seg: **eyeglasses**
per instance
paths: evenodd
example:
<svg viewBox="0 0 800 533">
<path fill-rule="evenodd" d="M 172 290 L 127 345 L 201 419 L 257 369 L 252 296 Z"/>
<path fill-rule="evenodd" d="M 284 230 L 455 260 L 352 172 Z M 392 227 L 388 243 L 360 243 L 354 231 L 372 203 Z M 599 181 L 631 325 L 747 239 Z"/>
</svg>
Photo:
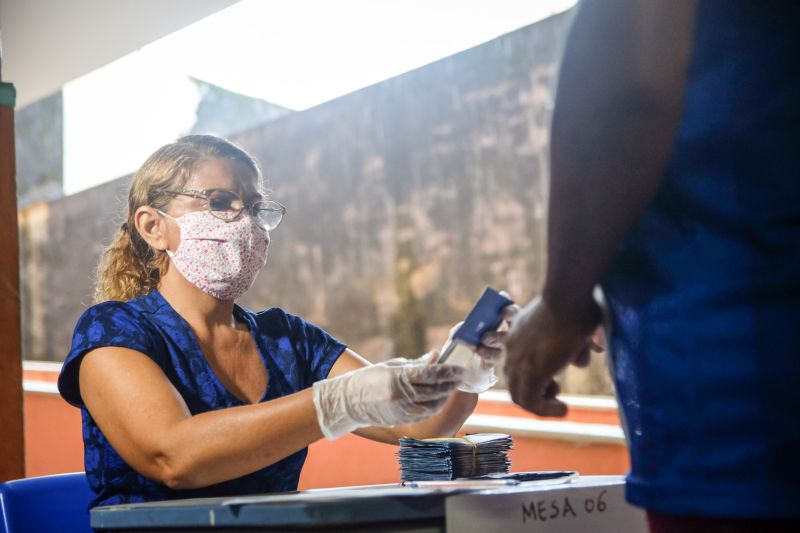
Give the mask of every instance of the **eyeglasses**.
<svg viewBox="0 0 800 533">
<path fill-rule="evenodd" d="M 280 203 L 273 201 L 258 200 L 246 206 L 240 195 L 231 190 L 214 188 L 199 190 L 186 189 L 178 190 L 164 190 L 164 194 L 188 196 L 204 200 L 207 210 L 214 216 L 227 222 L 237 221 L 245 210 L 255 219 L 258 225 L 268 231 L 274 230 L 280 223 L 287 209 Z"/>
</svg>

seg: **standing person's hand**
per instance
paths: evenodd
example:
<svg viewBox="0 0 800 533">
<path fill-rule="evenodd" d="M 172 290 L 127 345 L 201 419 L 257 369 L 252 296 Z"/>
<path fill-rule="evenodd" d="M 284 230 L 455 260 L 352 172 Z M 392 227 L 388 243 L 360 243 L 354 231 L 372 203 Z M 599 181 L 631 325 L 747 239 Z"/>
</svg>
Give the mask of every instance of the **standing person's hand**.
<svg viewBox="0 0 800 533">
<path fill-rule="evenodd" d="M 555 398 L 559 392 L 559 386 L 553 378 L 558 371 L 571 363 L 581 366 L 588 365 L 593 336 L 601 317 L 600 308 L 591 299 L 582 310 L 568 313 L 558 313 L 554 307 L 544 300 L 538 298 L 531 302 L 517 314 L 505 340 L 506 361 L 505 370 L 509 388 L 513 401 L 529 411 L 542 416 L 564 416 L 567 410 L 566 405 Z"/>
</svg>

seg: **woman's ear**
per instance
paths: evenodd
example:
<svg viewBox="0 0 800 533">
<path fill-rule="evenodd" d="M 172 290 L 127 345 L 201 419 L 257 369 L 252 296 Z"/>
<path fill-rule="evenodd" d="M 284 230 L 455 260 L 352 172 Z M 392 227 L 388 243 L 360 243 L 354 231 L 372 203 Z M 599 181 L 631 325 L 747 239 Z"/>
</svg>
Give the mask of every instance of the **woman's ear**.
<svg viewBox="0 0 800 533">
<path fill-rule="evenodd" d="M 169 245 L 168 238 L 168 234 L 165 217 L 159 214 L 154 208 L 147 206 L 141 206 L 135 212 L 134 217 L 135 229 L 146 242 L 153 248 L 157 250 L 163 251 L 167 250 Z"/>
</svg>

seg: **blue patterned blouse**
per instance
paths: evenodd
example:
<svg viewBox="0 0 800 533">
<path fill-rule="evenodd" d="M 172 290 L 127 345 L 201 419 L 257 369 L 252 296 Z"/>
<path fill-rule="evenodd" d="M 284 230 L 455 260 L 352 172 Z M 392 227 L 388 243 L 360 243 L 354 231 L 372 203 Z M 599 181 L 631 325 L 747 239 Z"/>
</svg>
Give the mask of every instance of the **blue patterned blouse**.
<svg viewBox="0 0 800 533">
<path fill-rule="evenodd" d="M 70 403 L 81 409 L 86 473 L 95 496 L 89 507 L 170 499 L 220 496 L 296 490 L 301 469 L 308 451 L 303 449 L 270 466 L 242 477 L 200 489 L 174 490 L 142 476 L 126 463 L 112 447 L 85 407 L 80 396 L 78 373 L 83 355 L 93 349 L 106 346 L 118 346 L 140 351 L 156 362 L 183 398 L 192 414 L 238 406 L 244 403 L 224 387 L 207 362 L 189 325 L 170 305 L 157 290 L 128 302 L 105 302 L 89 308 L 80 318 L 75 328 L 71 350 L 64 364 L 58 384 L 61 395 Z M 258 313 L 234 305 L 234 317 L 250 329 L 268 374 L 268 384 L 262 402 L 288 395 L 310 387 L 314 382 L 325 378 L 345 346 L 323 330 L 278 308 L 271 308 Z"/>
</svg>

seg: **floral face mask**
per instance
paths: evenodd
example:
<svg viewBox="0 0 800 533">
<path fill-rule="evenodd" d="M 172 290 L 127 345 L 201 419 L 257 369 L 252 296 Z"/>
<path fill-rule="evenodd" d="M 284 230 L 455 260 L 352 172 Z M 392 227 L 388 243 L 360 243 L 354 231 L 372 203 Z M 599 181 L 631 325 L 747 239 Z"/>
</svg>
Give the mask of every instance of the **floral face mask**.
<svg viewBox="0 0 800 533">
<path fill-rule="evenodd" d="M 269 239 L 268 232 L 259 226 L 251 216 L 243 216 L 236 220 L 228 222 L 215 217 L 208 211 L 189 212 L 177 218 L 159 210 L 159 213 L 176 221 L 180 229 L 181 241 L 176 252 L 166 250 L 174 266 L 188 281 L 215 298 L 226 301 L 238 298 L 247 292 L 266 261 Z"/>
</svg>

